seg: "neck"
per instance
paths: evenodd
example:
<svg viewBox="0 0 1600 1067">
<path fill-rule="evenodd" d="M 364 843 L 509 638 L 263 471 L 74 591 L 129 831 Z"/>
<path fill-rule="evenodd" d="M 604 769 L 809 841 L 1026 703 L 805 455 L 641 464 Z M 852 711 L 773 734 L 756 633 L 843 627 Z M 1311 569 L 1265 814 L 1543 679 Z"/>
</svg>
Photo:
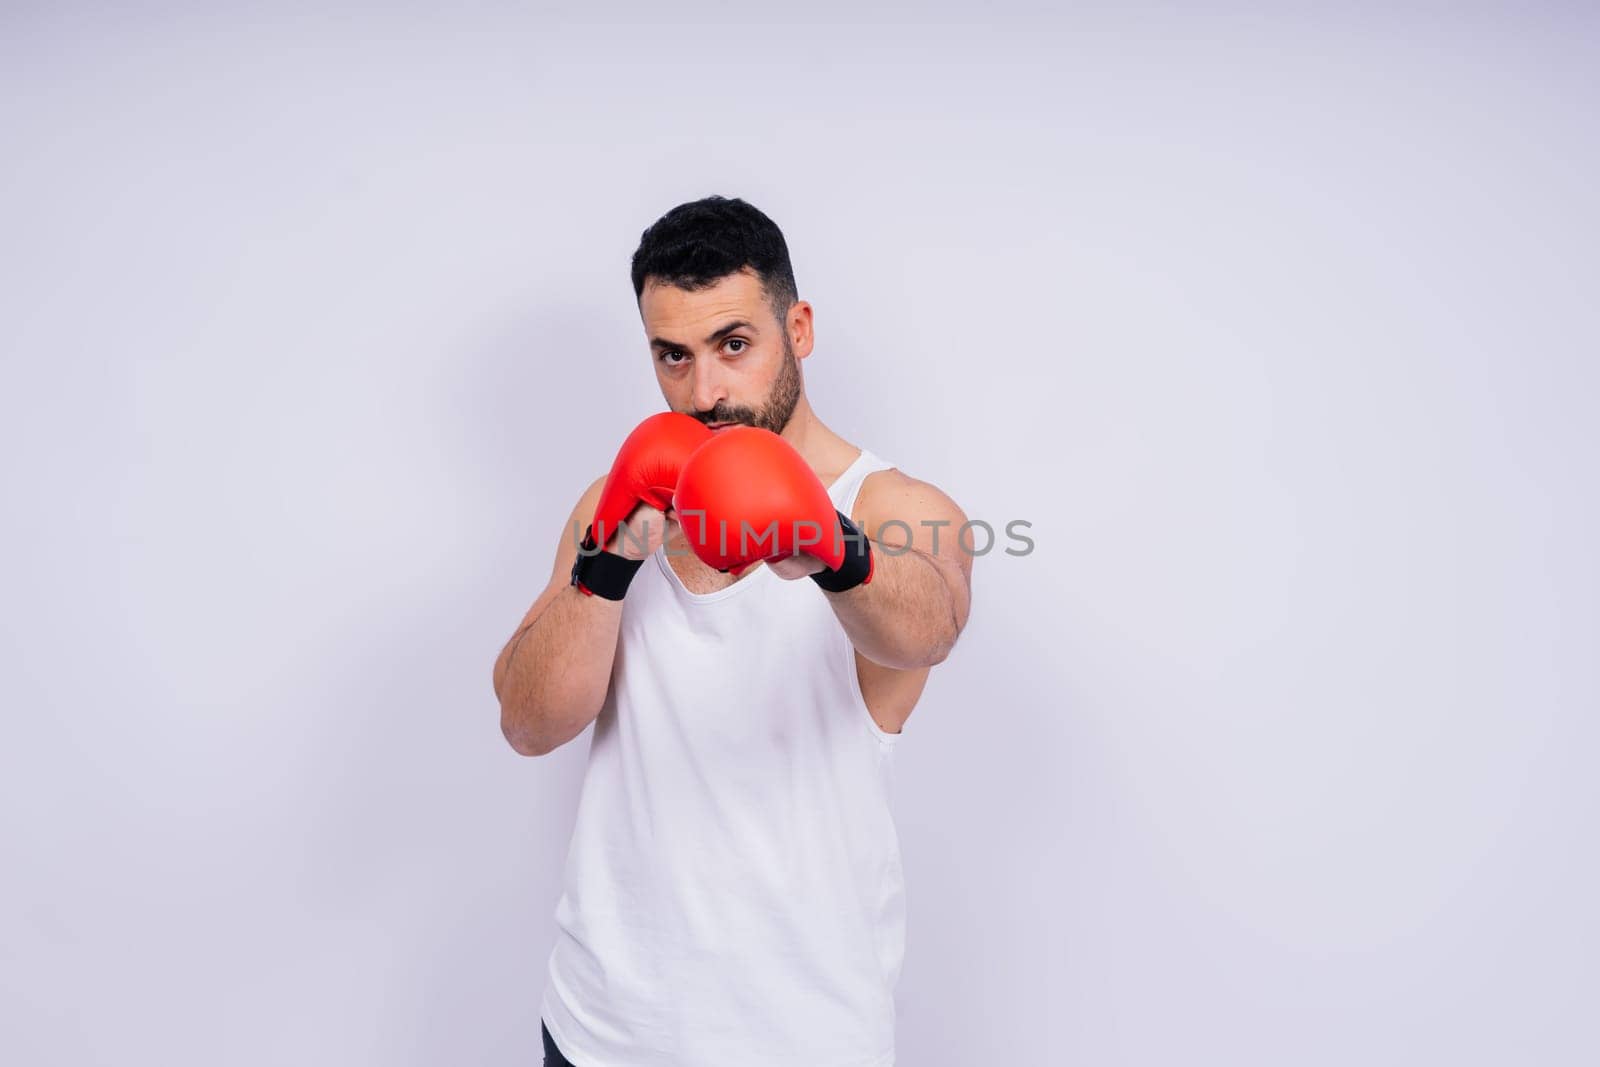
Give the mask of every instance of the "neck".
<svg viewBox="0 0 1600 1067">
<path fill-rule="evenodd" d="M 808 399 L 802 394 L 790 419 L 780 435 L 794 447 L 814 470 L 826 471 L 838 466 L 842 454 L 853 450 L 850 445 L 821 421 L 810 406 Z"/>
</svg>

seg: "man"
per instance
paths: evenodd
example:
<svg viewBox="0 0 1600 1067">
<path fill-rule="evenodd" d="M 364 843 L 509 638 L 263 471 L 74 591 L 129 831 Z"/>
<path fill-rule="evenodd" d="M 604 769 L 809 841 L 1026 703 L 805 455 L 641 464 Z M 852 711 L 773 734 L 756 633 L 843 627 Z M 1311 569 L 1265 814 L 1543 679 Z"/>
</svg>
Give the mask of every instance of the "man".
<svg viewBox="0 0 1600 1067">
<path fill-rule="evenodd" d="M 880 1067 L 894 1062 L 894 1002 L 905 939 L 902 876 L 889 796 L 894 745 L 934 666 L 946 658 L 968 619 L 971 560 L 959 537 L 966 516 L 947 495 L 844 440 L 817 417 L 806 398 L 801 364 L 813 351 L 813 307 L 798 298 L 785 240 L 774 222 L 743 200 L 714 197 L 676 207 L 645 231 L 632 262 L 632 281 L 667 412 L 646 421 L 574 506 L 558 545 L 551 579 L 495 662 L 504 736 L 519 754 L 545 755 L 595 724 L 542 1007 L 547 1064 L 605 1067 Z M 811 519 L 829 535 L 762 544 L 735 560 L 709 543 L 708 517 L 738 539 L 745 508 L 770 506 Z M 690 517 L 673 506 L 692 494 L 705 513 Z"/>
</svg>

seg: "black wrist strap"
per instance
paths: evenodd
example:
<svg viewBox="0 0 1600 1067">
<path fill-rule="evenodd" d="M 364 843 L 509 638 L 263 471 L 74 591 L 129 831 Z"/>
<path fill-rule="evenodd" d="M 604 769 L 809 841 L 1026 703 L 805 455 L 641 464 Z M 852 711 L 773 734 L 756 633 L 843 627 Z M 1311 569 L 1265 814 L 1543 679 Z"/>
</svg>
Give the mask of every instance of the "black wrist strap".
<svg viewBox="0 0 1600 1067">
<path fill-rule="evenodd" d="M 851 520 L 848 516 L 836 511 L 844 538 L 845 556 L 838 569 L 833 570 L 825 569 L 809 576 L 823 589 L 830 592 L 842 592 L 870 582 L 873 574 L 874 566 L 869 540 Z"/>
<path fill-rule="evenodd" d="M 600 549 L 593 538 L 592 526 L 587 529 L 571 573 L 571 584 L 585 594 L 613 601 L 622 600 L 634 576 L 644 561 L 629 559 Z"/>
</svg>

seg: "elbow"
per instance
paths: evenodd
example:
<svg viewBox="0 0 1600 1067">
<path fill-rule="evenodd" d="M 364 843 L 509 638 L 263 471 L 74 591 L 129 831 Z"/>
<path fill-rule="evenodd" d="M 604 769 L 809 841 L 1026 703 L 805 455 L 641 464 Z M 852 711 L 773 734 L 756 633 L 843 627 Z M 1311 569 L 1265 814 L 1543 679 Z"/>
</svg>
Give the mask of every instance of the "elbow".
<svg viewBox="0 0 1600 1067">
<path fill-rule="evenodd" d="M 912 670 L 927 669 L 944 663 L 950 656 L 965 626 L 964 612 L 952 610 L 946 617 L 902 643 L 894 662 L 879 661 L 882 665 L 897 669 Z"/>
<path fill-rule="evenodd" d="M 953 646 L 952 642 L 911 649 L 893 650 L 879 650 L 875 654 L 860 650 L 866 658 L 883 667 L 898 670 L 917 670 L 930 668 L 944 662 L 948 657 Z"/>
<path fill-rule="evenodd" d="M 530 738 L 507 731 L 503 731 L 509 745 L 518 755 L 526 757 L 537 757 L 547 755 L 554 750 L 554 747 L 535 739 Z"/>
<path fill-rule="evenodd" d="M 529 757 L 536 757 L 546 755 L 552 750 L 547 747 L 512 734 L 507 733 L 506 738 L 513 751 L 520 756 Z"/>
<path fill-rule="evenodd" d="M 514 752 L 524 757 L 536 757 L 546 755 L 558 746 L 549 744 L 548 740 L 535 734 L 519 724 L 517 720 L 502 709 L 501 726 L 503 736 Z"/>
<path fill-rule="evenodd" d="M 959 629 L 953 629 L 950 633 L 942 636 L 927 649 L 922 661 L 918 666 L 925 667 L 932 667 L 941 664 L 947 660 L 954 648 L 960 633 Z"/>
</svg>

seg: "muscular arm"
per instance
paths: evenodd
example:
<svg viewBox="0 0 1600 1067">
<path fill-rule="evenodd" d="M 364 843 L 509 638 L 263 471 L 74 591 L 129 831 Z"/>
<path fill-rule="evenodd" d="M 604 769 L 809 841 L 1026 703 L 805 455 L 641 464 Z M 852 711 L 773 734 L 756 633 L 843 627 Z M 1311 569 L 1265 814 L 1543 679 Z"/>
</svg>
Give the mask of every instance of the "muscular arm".
<svg viewBox="0 0 1600 1067">
<path fill-rule="evenodd" d="M 497 658 L 493 673 L 494 690 L 500 702 L 502 734 L 518 753 L 531 756 L 546 754 L 575 737 L 598 715 L 607 693 L 622 613 L 622 603 L 584 595 L 569 584 L 571 568 L 577 556 L 573 523 L 581 530 L 593 513 L 603 481 L 592 483 L 569 517 L 558 544 L 551 578 Z"/>
<path fill-rule="evenodd" d="M 840 593 L 824 593 L 860 656 L 884 667 L 907 670 L 932 666 L 947 658 L 967 620 L 970 607 L 971 553 L 961 549 L 956 535 L 967 518 L 953 500 L 933 486 L 892 470 L 871 476 L 863 486 L 852 518 L 871 539 L 875 569 L 871 583 Z"/>
</svg>

